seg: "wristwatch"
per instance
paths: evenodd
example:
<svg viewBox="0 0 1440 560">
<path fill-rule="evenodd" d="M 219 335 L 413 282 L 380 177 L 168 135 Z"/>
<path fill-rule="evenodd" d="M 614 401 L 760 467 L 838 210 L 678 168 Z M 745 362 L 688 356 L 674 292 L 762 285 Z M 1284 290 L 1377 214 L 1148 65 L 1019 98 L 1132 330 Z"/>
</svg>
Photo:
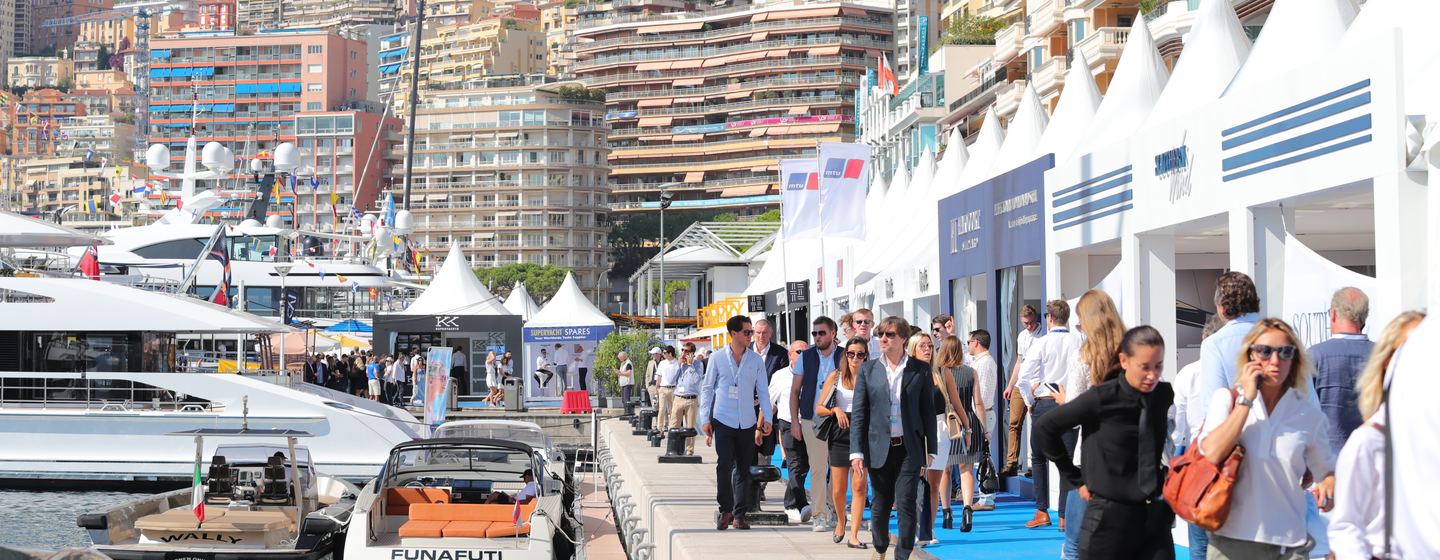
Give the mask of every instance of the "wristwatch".
<svg viewBox="0 0 1440 560">
<path fill-rule="evenodd" d="M 1237 406 L 1244 406 L 1253 408 L 1254 400 L 1252 399 L 1246 399 L 1242 392 L 1241 394 L 1237 394 L 1237 396 L 1234 404 Z"/>
</svg>

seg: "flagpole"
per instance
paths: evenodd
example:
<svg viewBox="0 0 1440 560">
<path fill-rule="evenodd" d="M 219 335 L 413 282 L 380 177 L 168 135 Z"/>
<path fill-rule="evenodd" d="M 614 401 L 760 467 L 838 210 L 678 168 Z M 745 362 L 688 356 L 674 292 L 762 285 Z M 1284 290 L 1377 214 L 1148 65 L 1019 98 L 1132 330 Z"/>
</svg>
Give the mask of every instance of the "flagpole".
<svg viewBox="0 0 1440 560">
<path fill-rule="evenodd" d="M 823 208 L 825 195 L 824 171 L 820 157 L 821 142 L 816 139 L 816 167 L 819 178 L 817 182 L 819 186 L 817 201 L 817 219 L 819 239 L 819 247 L 821 258 L 819 283 L 817 293 L 817 302 L 820 312 L 824 312 L 825 308 L 823 304 L 824 296 L 820 294 L 823 288 L 827 263 L 824 239 L 825 233 Z"/>
</svg>

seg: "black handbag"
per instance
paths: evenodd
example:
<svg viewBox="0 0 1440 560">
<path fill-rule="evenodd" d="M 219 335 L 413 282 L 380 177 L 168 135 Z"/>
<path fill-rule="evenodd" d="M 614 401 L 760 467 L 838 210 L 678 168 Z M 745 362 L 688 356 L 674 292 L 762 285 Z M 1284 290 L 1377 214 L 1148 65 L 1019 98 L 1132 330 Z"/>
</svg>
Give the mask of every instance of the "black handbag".
<svg viewBox="0 0 1440 560">
<path fill-rule="evenodd" d="M 828 442 L 844 440 L 848 440 L 849 436 L 849 428 L 840 428 L 835 415 L 822 416 L 820 420 L 816 425 L 816 437 L 821 440 Z M 832 389 L 830 396 L 823 405 L 827 408 L 833 408 L 835 404 L 836 389 Z"/>
<path fill-rule="evenodd" d="M 996 494 L 1000 488 L 1001 484 L 1000 478 L 991 457 L 990 451 L 990 447 L 982 435 L 980 442 L 983 450 L 981 459 L 978 470 L 979 486 L 982 493 L 989 494 Z"/>
</svg>

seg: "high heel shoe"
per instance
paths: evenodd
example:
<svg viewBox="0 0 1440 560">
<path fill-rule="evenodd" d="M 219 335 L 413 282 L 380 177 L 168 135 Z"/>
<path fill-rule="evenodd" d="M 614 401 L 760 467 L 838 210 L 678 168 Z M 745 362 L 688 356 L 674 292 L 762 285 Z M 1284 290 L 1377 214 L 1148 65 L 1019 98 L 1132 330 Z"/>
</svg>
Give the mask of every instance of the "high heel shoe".
<svg viewBox="0 0 1440 560">
<path fill-rule="evenodd" d="M 953 529 L 953 514 L 952 509 L 948 507 L 942 510 L 943 516 L 942 527 L 945 529 Z"/>
<path fill-rule="evenodd" d="M 960 532 L 970 532 L 972 527 L 973 509 L 969 506 L 965 506 L 962 511 L 962 518 Z"/>
</svg>

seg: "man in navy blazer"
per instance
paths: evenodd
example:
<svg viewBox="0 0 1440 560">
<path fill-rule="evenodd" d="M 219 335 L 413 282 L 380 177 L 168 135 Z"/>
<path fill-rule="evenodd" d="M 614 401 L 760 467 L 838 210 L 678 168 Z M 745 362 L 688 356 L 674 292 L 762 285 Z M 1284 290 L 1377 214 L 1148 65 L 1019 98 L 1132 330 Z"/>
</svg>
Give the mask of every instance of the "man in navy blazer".
<svg viewBox="0 0 1440 560">
<path fill-rule="evenodd" d="M 898 500 L 899 533 L 895 556 L 897 560 L 907 560 L 913 550 L 917 529 L 918 476 L 937 452 L 937 429 L 933 379 L 930 364 L 906 356 L 905 347 L 911 328 L 902 317 L 888 317 L 877 328 L 881 356 L 864 363 L 857 376 L 850 422 L 850 441 L 852 469 L 857 473 L 869 472 L 874 495 L 871 510 L 871 529 L 876 558 L 882 558 L 890 543 L 888 521 L 891 509 Z"/>
</svg>

